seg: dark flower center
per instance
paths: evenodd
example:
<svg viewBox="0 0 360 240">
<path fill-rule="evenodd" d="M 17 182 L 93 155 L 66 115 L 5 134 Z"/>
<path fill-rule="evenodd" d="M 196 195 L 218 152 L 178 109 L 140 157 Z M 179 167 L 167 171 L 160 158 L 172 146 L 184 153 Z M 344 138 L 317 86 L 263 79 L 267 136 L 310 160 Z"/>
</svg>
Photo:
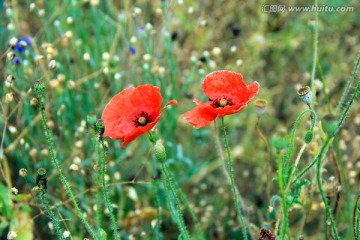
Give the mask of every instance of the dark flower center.
<svg viewBox="0 0 360 240">
<path fill-rule="evenodd" d="M 211 102 L 212 100 L 212 106 L 215 108 L 223 108 L 227 106 L 231 106 L 234 105 L 232 99 L 225 97 L 221 97 L 223 98 L 217 98 L 213 100 L 209 99 Z"/>
<path fill-rule="evenodd" d="M 139 115 L 136 115 L 133 121 L 136 127 L 141 126 L 145 126 L 149 123 L 152 122 L 150 115 L 146 112 L 142 111 Z"/>
</svg>

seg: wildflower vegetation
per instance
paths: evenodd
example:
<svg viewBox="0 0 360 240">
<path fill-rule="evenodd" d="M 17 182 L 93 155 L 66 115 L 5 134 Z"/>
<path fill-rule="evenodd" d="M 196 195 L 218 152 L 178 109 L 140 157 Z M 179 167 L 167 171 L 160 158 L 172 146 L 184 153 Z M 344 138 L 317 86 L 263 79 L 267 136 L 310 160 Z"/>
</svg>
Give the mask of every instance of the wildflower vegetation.
<svg viewBox="0 0 360 240">
<path fill-rule="evenodd" d="M 358 183 L 360 179 L 360 108 L 356 98 L 360 88 L 358 73 L 360 62 L 359 15 L 360 3 L 356 1 L 309 1 L 287 2 L 274 13 L 274 3 L 229 1 L 99 1 L 95 0 L 35 1 L 0 1 L 0 67 L 1 71 L 0 106 L 0 239 L 310 239 L 360 239 L 360 196 Z M 323 12 L 290 12 L 287 6 L 321 6 L 325 4 L 336 7 L 350 7 L 353 11 Z"/>
</svg>

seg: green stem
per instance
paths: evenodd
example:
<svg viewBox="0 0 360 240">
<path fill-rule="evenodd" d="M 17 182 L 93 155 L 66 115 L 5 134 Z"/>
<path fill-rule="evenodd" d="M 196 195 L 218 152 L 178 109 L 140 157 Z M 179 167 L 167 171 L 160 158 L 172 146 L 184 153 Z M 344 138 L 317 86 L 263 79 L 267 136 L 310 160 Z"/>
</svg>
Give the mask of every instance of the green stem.
<svg viewBox="0 0 360 240">
<path fill-rule="evenodd" d="M 97 205 L 96 212 L 96 219 L 97 229 L 97 233 L 100 234 L 102 218 L 102 205 L 101 201 L 102 201 L 101 195 L 102 197 L 100 182 L 100 172 L 98 168 L 96 171 L 95 181 L 96 189 L 96 207 Z M 96 135 L 94 127 L 91 127 L 91 136 L 95 151 L 96 160 L 95 164 L 96 166 L 100 166 L 100 161 L 99 146 L 97 143 Z"/>
<path fill-rule="evenodd" d="M 164 176 L 165 174 L 166 181 L 170 189 L 172 195 L 175 201 L 175 203 L 177 206 L 177 215 L 176 213 L 177 222 L 178 222 L 181 234 L 181 237 L 185 239 L 191 239 L 188 231 L 186 228 L 183 218 L 181 208 L 181 204 L 177 195 L 176 188 L 175 190 L 173 179 L 171 178 L 165 163 L 162 163 L 162 169 Z"/>
<path fill-rule="evenodd" d="M 58 161 L 55 155 L 54 151 L 54 147 L 51 133 L 50 133 L 46 118 L 45 113 L 44 101 L 42 96 L 40 96 L 39 98 L 38 96 L 39 104 L 39 108 L 41 113 L 43 126 L 49 147 L 49 151 L 51 156 L 52 162 L 56 169 L 59 175 L 60 179 L 62 183 L 65 187 L 73 204 L 78 216 L 79 216 L 85 227 L 93 239 L 98 239 L 95 233 L 83 215 L 77 203 L 74 195 L 68 182 L 63 174 Z"/>
<path fill-rule="evenodd" d="M 278 151 L 277 155 L 278 173 L 278 177 L 279 187 L 281 195 L 282 209 L 283 213 L 282 216 L 283 216 L 282 223 L 280 231 L 280 239 L 284 239 L 288 223 L 287 224 L 288 216 L 287 209 L 288 211 L 286 200 L 284 189 L 283 178 L 283 166 L 281 158 L 281 155 Z"/>
<path fill-rule="evenodd" d="M 160 230 L 161 219 L 160 216 L 160 210 L 158 194 L 158 182 L 157 180 L 153 180 L 152 183 L 152 185 L 154 197 L 155 206 L 156 210 L 157 222 L 155 230 L 155 239 L 161 239 Z"/>
<path fill-rule="evenodd" d="M 227 137 L 225 125 L 224 121 L 224 117 L 221 118 L 222 122 L 223 133 L 226 149 L 227 149 L 228 161 L 229 174 L 230 178 L 232 191 L 235 203 L 236 210 L 241 223 L 243 235 L 243 238 L 246 240 L 248 239 L 247 234 L 246 226 L 245 221 L 241 212 L 240 206 L 239 204 L 239 200 L 236 189 L 235 182 L 233 174 L 232 160 L 230 152 L 230 150 Z"/>
<path fill-rule="evenodd" d="M 55 215 L 51 209 L 47 200 L 45 197 L 45 190 L 42 185 L 41 188 L 41 194 L 40 192 L 41 197 L 41 201 L 45 208 L 47 212 L 50 217 L 55 229 L 55 231 L 58 236 L 61 240 L 65 239 L 62 234 L 59 224 L 59 222 Z"/>
<path fill-rule="evenodd" d="M 327 136 L 327 137 L 324 144 L 319 153 L 317 159 L 317 175 L 316 175 L 318 186 L 319 192 L 320 194 L 326 210 L 327 215 L 330 221 L 332 230 L 333 230 L 334 236 L 336 240 L 339 239 L 338 233 L 335 224 L 335 222 L 332 215 L 331 210 L 327 201 L 327 199 L 322 188 L 321 173 L 321 167 L 322 159 L 326 152 L 329 145 L 330 145 L 332 138 L 332 137 Z"/>
<path fill-rule="evenodd" d="M 328 94 L 326 90 L 326 86 L 324 77 L 321 65 L 319 59 L 317 59 L 317 67 L 320 81 L 322 82 L 322 92 L 324 96 L 324 100 L 327 106 L 329 114 L 330 113 L 332 113 L 332 110 Z"/>
<path fill-rule="evenodd" d="M 195 214 L 192 209 L 188 200 L 186 196 L 179 186 L 175 183 L 175 179 L 171 173 L 172 172 L 168 172 L 171 179 L 175 184 L 174 185 L 175 189 L 176 187 L 176 192 L 179 193 L 180 197 L 185 204 L 193 220 L 197 231 L 200 237 L 200 239 L 205 239 L 205 237 L 202 230 L 200 226 L 200 224 Z"/>
<path fill-rule="evenodd" d="M 352 104 L 355 99 L 358 92 L 360 88 L 360 81 L 359 81 L 353 93 L 351 98 L 348 102 L 344 110 L 338 123 L 338 125 L 334 134 L 335 135 L 339 130 L 342 124 L 345 119 L 348 112 Z M 360 62 L 360 56 L 359 54 L 358 62 Z"/>
<path fill-rule="evenodd" d="M 358 69 L 360 65 L 360 55 L 358 55 L 356 62 L 349 80 L 348 79 L 347 84 L 346 86 L 339 102 L 336 109 L 336 113 L 339 114 L 342 107 L 345 103 L 347 97 L 352 84 L 355 79 L 356 78 Z"/>
<path fill-rule="evenodd" d="M 100 137 L 100 141 L 102 146 L 102 154 L 101 173 L 103 190 L 103 194 L 107 208 L 108 208 L 110 218 L 112 229 L 114 233 L 114 239 L 118 240 L 119 239 L 119 235 L 118 233 L 116 219 L 113 213 L 113 209 L 111 204 L 107 186 L 105 178 L 106 166 L 106 160 L 107 156 L 106 152 L 107 150 L 104 141 L 102 137 Z"/>
<path fill-rule="evenodd" d="M 311 77 L 311 89 L 313 93 L 315 93 L 314 85 L 316 69 L 318 54 L 318 13 L 319 12 L 315 11 L 315 30 L 313 42 L 313 63 Z M 316 95 L 317 94 L 313 94 L 313 102 L 316 102 Z M 318 0 L 315 0 L 315 6 L 317 9 L 318 5 Z"/>
<path fill-rule="evenodd" d="M 359 203 L 360 199 L 360 195 L 358 195 L 356 200 L 355 203 L 353 213 L 353 228 L 355 240 L 358 240 L 360 237 L 360 208 Z"/>
<path fill-rule="evenodd" d="M 293 151 L 294 148 L 295 134 L 297 127 L 300 122 L 300 121 L 305 114 L 309 112 L 311 115 L 312 113 L 311 130 L 313 130 L 314 129 L 317 118 L 315 111 L 314 111 L 311 109 L 307 109 L 303 111 L 302 111 L 298 117 L 297 118 L 292 129 L 291 134 L 289 145 L 289 147 L 287 148 L 285 160 L 285 167 L 286 171 L 287 171 L 289 167 L 290 161 Z"/>
</svg>

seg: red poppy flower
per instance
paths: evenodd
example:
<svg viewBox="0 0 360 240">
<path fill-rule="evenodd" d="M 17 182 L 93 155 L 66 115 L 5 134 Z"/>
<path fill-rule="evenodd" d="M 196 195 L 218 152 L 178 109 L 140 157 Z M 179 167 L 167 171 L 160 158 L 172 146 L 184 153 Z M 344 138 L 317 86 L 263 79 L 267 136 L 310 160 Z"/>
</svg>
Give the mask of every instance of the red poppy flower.
<svg viewBox="0 0 360 240">
<path fill-rule="evenodd" d="M 172 100 L 169 102 L 161 109 L 163 99 L 160 93 L 160 88 L 148 84 L 146 85 L 142 85 L 136 88 L 130 87 L 125 89 L 113 97 L 103 110 L 102 119 L 104 121 L 105 127 L 104 137 L 109 137 L 118 140 L 123 139 L 122 147 L 124 147 L 130 142 L 134 140 L 139 136 L 147 132 L 153 128 L 159 120 L 160 116 L 166 106 L 177 104 L 177 100 Z"/>
<path fill-rule="evenodd" d="M 198 106 L 186 113 L 182 115 L 184 119 L 196 128 L 199 128 L 207 126 L 217 117 L 221 117 L 239 112 L 246 107 L 250 100 L 256 96 L 260 87 L 258 83 L 254 81 L 251 85 L 246 85 L 241 74 L 229 71 L 217 71 L 211 73 L 206 76 L 202 85 L 203 90 L 209 99 L 209 102 L 204 103 L 196 99 L 193 100 Z"/>
</svg>

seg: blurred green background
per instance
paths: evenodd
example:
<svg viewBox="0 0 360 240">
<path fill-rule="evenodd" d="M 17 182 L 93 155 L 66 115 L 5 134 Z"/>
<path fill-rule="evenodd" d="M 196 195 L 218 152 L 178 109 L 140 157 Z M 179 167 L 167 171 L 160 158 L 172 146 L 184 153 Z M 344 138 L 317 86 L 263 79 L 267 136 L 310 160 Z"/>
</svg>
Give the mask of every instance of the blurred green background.
<svg viewBox="0 0 360 240">
<path fill-rule="evenodd" d="M 267 111 L 260 121 L 260 127 L 269 141 L 281 128 L 289 133 L 295 119 L 307 106 L 298 99 L 297 88 L 310 84 L 313 50 L 313 24 L 315 12 L 291 12 L 288 7 L 313 6 L 313 1 L 180 1 L 88 1 L 40 1 L 1 1 L 0 41 L 1 51 L 1 98 L 0 195 L 0 234 L 4 240 L 9 230 L 17 231 L 18 239 L 54 239 L 55 235 L 36 195 L 30 190 L 35 186 L 36 171 L 42 167 L 48 170 L 48 198 L 63 221 L 65 230 L 70 231 L 72 239 L 83 239 L 87 234 L 76 216 L 51 163 L 38 109 L 34 105 L 31 87 L 36 79 L 46 83 L 46 112 L 50 128 L 53 134 L 57 156 L 82 208 L 93 225 L 95 197 L 94 178 L 94 151 L 86 124 L 86 116 L 92 112 L 100 118 L 104 107 L 111 97 L 126 87 L 149 83 L 160 87 L 164 102 L 175 98 L 179 103 L 165 111 L 157 125 L 157 130 L 168 151 L 168 163 L 179 184 L 190 200 L 208 239 L 239 239 L 240 231 L 233 206 L 231 193 L 219 162 L 215 137 L 219 130 L 213 125 L 196 131 L 179 116 L 194 107 L 193 98 L 208 101 L 200 88 L 204 76 L 212 71 L 226 69 L 241 73 L 248 84 L 257 80 L 261 87 L 258 97 L 268 100 Z M 144 134 L 123 150 L 118 141 L 108 140 L 108 174 L 111 198 L 125 238 L 151 239 L 151 222 L 155 217 L 151 185 L 151 145 Z M 316 100 L 314 108 L 320 118 L 336 107 L 359 51 L 360 1 L 319 1 L 319 6 L 353 7 L 344 12 L 319 12 L 319 26 L 318 53 L 324 81 L 319 81 L 319 70 L 316 74 Z M 235 180 L 247 206 L 245 217 L 249 220 L 254 237 L 258 237 L 259 229 L 274 225 L 274 214 L 269 213 L 265 192 L 265 145 L 255 131 L 256 116 L 252 102 L 242 112 L 225 118 L 233 156 Z M 324 237 L 325 215 L 315 185 L 303 189 L 301 204 L 290 213 L 290 228 L 295 240 L 300 234 L 313 240 Z M 339 135 L 339 145 L 350 191 L 353 195 L 358 192 L 360 150 L 360 106 L 355 103 Z M 350 200 L 343 197 L 340 202 L 340 210 L 336 218 L 339 232 L 346 239 L 352 235 L 349 225 L 352 214 L 346 210 L 345 202 Z M 32 42 L 20 52 L 16 50 L 16 61 L 8 59 L 9 42 L 12 37 L 21 38 L 28 37 Z M 176 227 L 163 200 L 165 218 L 162 227 L 164 239 L 176 239 L 178 235 Z M 315 157 L 322 140 L 317 128 L 315 137 L 300 161 L 301 169 Z M 324 159 L 326 171 L 322 176 L 332 193 L 334 183 L 329 178 L 335 174 L 329 155 Z M 298 152 L 308 125 L 304 120 L 298 130 L 294 153 Z M 272 178 L 276 176 L 275 150 L 271 149 Z M 271 184 L 271 194 L 278 194 L 278 184 L 275 180 Z M 19 176 L 20 168 L 25 168 L 29 174 L 24 178 Z M 56 60 L 56 70 L 50 70 L 48 65 L 51 60 Z M 323 86 L 331 103 L 326 105 Z M 109 229 L 108 219 L 104 217 L 105 229 Z M 311 171 L 306 178 L 312 180 L 315 174 Z M 191 224 L 190 216 L 185 213 L 185 221 Z M 16 79 L 9 85 L 9 75 Z M 13 195 L 13 186 L 18 190 L 18 195 Z M 270 6 L 277 6 L 277 10 L 270 11 Z M 301 220 L 307 216 L 304 228 Z M 285 6 L 285 11 L 280 11 L 279 6 Z"/>
</svg>

